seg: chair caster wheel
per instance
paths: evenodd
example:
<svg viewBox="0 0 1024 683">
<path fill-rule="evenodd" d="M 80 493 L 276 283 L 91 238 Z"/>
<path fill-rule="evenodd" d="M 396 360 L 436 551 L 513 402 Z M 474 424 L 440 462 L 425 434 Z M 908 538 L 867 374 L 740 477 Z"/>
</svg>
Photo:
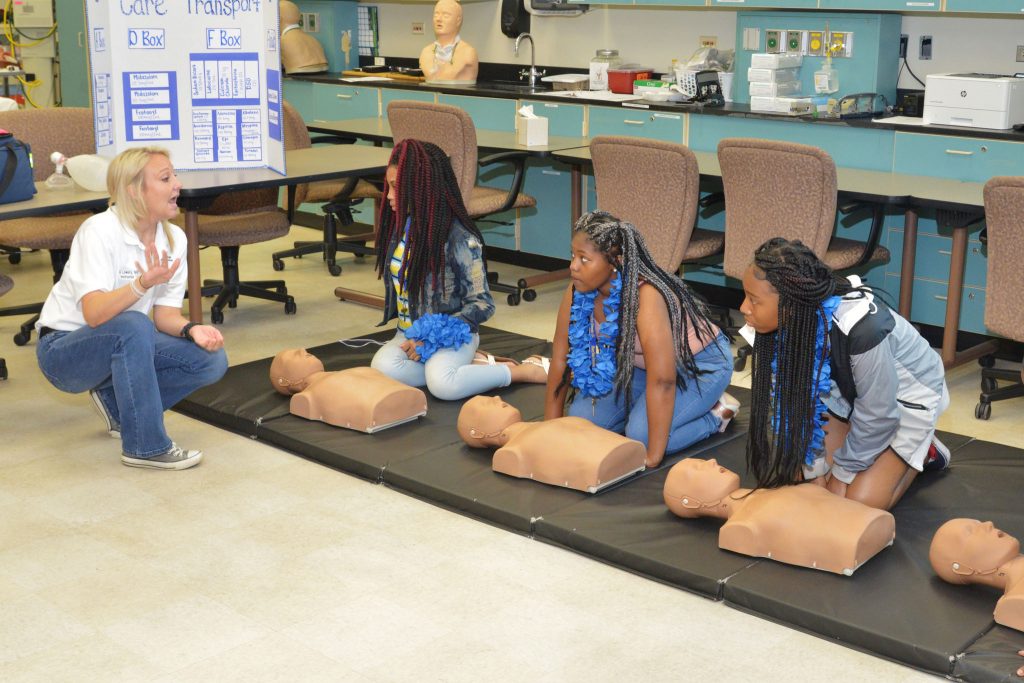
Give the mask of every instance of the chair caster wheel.
<svg viewBox="0 0 1024 683">
<path fill-rule="evenodd" d="M 328 264 L 328 272 L 333 276 L 338 277 L 342 272 L 342 267 L 338 265 L 334 264 Z"/>
<path fill-rule="evenodd" d="M 975 418 L 982 420 L 989 420 L 991 415 L 991 403 L 986 403 L 980 402 L 976 405 L 975 414 Z"/>
<path fill-rule="evenodd" d="M 0 359 L 0 380 L 8 380 L 8 371 L 5 360 Z"/>
<path fill-rule="evenodd" d="M 213 324 L 221 324 L 224 320 L 224 316 L 222 311 L 218 309 L 211 309 L 211 320 Z"/>
<path fill-rule="evenodd" d="M 535 300 L 537 296 L 536 291 L 532 289 L 524 289 L 522 293 L 522 298 L 527 302 L 531 302 Z"/>
<path fill-rule="evenodd" d="M 520 302 L 520 295 L 517 293 L 510 293 L 507 298 L 507 302 L 509 306 L 518 306 Z"/>
<path fill-rule="evenodd" d="M 997 382 L 994 378 L 988 377 L 983 377 L 981 380 L 981 391 L 984 393 L 991 393 L 997 389 Z"/>
<path fill-rule="evenodd" d="M 31 333 L 18 332 L 14 335 L 13 339 L 14 343 L 18 346 L 24 346 L 29 342 L 31 337 Z"/>
<path fill-rule="evenodd" d="M 294 300 L 290 300 L 285 303 L 285 313 L 291 315 L 297 313 L 297 306 Z"/>
<path fill-rule="evenodd" d="M 19 264 L 21 260 L 21 253 L 16 252 L 8 254 L 8 259 L 10 264 L 15 265 Z"/>
<path fill-rule="evenodd" d="M 980 367 L 985 368 L 990 368 L 994 367 L 996 358 L 993 354 L 989 354 L 978 358 L 978 363 Z"/>
<path fill-rule="evenodd" d="M 273 263 L 272 263 L 274 271 L 283 271 L 285 268 L 283 261 L 278 259 L 273 259 Z"/>
<path fill-rule="evenodd" d="M 741 371 L 745 368 L 746 362 L 746 357 L 735 358 L 733 366 L 734 371 Z"/>
</svg>

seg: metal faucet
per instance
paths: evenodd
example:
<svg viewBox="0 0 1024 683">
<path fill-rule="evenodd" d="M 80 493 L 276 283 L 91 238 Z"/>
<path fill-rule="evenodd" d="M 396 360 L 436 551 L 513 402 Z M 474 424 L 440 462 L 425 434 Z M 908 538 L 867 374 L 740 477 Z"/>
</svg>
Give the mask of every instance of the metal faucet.
<svg viewBox="0 0 1024 683">
<path fill-rule="evenodd" d="M 520 79 L 527 78 L 530 86 L 533 87 L 536 85 L 536 79 L 545 74 L 544 70 L 538 71 L 535 66 L 535 49 L 533 37 L 528 33 L 522 33 L 515 39 L 514 54 L 518 56 L 521 41 L 525 38 L 530 39 L 531 51 L 531 62 L 529 71 L 522 69 L 519 74 Z"/>
</svg>

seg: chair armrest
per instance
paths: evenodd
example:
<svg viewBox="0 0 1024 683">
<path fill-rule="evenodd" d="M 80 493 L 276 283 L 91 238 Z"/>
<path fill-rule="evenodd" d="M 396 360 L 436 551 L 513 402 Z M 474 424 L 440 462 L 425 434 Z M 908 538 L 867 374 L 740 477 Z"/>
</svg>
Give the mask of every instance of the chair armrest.
<svg viewBox="0 0 1024 683">
<path fill-rule="evenodd" d="M 355 137 L 342 135 L 319 135 L 315 137 L 311 137 L 311 144 L 325 143 L 338 144 L 354 144 L 357 140 Z"/>
<path fill-rule="evenodd" d="M 724 192 L 712 192 L 705 195 L 699 199 L 698 204 L 701 208 L 707 208 L 719 203 L 724 203 L 725 199 Z"/>
<path fill-rule="evenodd" d="M 525 163 L 530 154 L 525 152 L 512 150 L 494 153 L 478 159 L 478 166 L 483 167 L 499 163 L 513 163 L 514 173 L 506 198 L 501 207 L 493 213 L 500 213 L 506 211 L 514 205 L 516 199 L 521 192 L 525 174 Z"/>
<path fill-rule="evenodd" d="M 864 248 L 853 268 L 858 268 L 869 262 L 879 244 L 882 235 L 884 222 L 886 205 L 878 202 L 872 202 L 857 200 L 850 200 L 837 204 L 837 211 L 845 216 L 857 210 L 870 209 L 872 216 L 872 221 L 867 239 L 864 244 Z"/>
</svg>

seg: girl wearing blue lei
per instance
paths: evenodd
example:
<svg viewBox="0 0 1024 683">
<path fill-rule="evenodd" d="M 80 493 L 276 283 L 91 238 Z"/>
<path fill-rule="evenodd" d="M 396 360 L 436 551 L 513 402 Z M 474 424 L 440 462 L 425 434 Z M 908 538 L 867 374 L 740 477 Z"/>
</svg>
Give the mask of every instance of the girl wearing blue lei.
<svg viewBox="0 0 1024 683">
<path fill-rule="evenodd" d="M 728 341 L 680 279 L 660 268 L 654 261 L 636 227 L 605 212 L 592 212 L 581 217 L 573 228 L 571 272 L 572 284 L 567 288 L 559 311 L 546 393 L 545 420 L 563 416 L 567 397 L 574 392 L 567 412 L 646 444 L 648 467 L 658 466 L 667 452 L 678 451 L 724 429 L 740 405 L 724 391 L 733 375 Z"/>
<path fill-rule="evenodd" d="M 448 157 L 437 145 L 407 138 L 394 146 L 385 175 L 386 202 L 382 202 L 379 218 L 377 272 L 385 283 L 385 322 L 398 318 L 396 335 L 375 354 L 371 367 L 407 385 L 426 388 L 438 399 L 455 400 L 518 382 L 545 383 L 544 359 L 530 357 L 522 364 L 476 352 L 479 344 L 478 327 L 494 314 L 494 303 L 488 288 L 483 236 L 468 215 Z"/>
<path fill-rule="evenodd" d="M 752 377 L 751 421 L 747 449 L 747 462 L 760 487 L 771 488 L 809 480 L 835 493 L 883 510 L 893 507 L 922 469 L 942 469 L 949 463 L 949 451 L 935 437 L 935 422 L 949 401 L 940 357 L 907 321 L 878 301 L 857 276 L 838 277 L 804 244 L 775 237 L 759 247 L 743 278 L 745 297 L 740 309 L 755 334 Z"/>
</svg>

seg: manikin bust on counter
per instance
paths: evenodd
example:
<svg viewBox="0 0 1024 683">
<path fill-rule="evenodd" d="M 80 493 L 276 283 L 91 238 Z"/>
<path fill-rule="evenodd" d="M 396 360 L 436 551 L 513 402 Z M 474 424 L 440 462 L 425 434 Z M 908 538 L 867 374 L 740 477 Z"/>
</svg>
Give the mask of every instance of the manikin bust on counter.
<svg viewBox="0 0 1024 683">
<path fill-rule="evenodd" d="M 289 409 L 292 414 L 307 419 L 321 421 L 331 425 L 372 433 L 410 421 L 427 413 L 426 395 L 419 389 L 405 385 L 369 367 L 359 367 L 333 372 L 324 372 L 322 363 L 316 357 L 302 349 L 290 349 L 277 354 L 271 365 L 270 376 L 272 384 L 279 393 L 292 396 Z"/>
<path fill-rule="evenodd" d="M 279 0 L 280 39 L 282 62 L 286 74 L 302 73 L 317 73 L 327 71 L 328 67 L 328 62 L 321 44 L 313 37 L 301 30 L 299 25 L 300 15 L 300 10 L 294 3 L 288 0 Z"/>
<path fill-rule="evenodd" d="M 476 82 L 479 67 L 477 52 L 470 44 L 462 40 L 459 34 L 463 20 L 463 11 L 461 5 L 455 0 L 438 0 L 434 8 L 432 24 L 435 32 L 435 42 L 428 45 L 422 50 L 419 60 L 420 67 L 426 80 L 430 82 L 472 84 Z"/>
<path fill-rule="evenodd" d="M 786 563 L 849 575 L 894 540 L 895 522 L 892 514 L 834 494 L 822 487 L 809 483 L 770 489 L 742 489 L 737 473 L 718 465 L 717 460 L 691 459 L 682 460 L 670 470 L 664 486 L 664 501 L 673 513 L 688 518 L 709 516 L 726 520 L 719 533 L 719 548 L 755 557 L 765 557 Z"/>
<path fill-rule="evenodd" d="M 1024 557 L 1020 553 L 1020 544 L 1017 539 L 994 527 L 993 523 L 963 518 L 957 518 L 948 521 L 937 530 L 930 545 L 929 560 L 936 574 L 945 581 L 956 584 L 981 584 L 1004 590 L 1004 595 L 996 602 L 994 617 L 995 623 L 1024 632 Z"/>
<path fill-rule="evenodd" d="M 461 438 L 471 447 L 497 447 L 491 464 L 494 471 L 520 478 L 530 478 L 543 483 L 571 488 L 592 493 L 629 475 L 644 469 L 646 450 L 642 443 L 604 429 L 583 418 L 565 417 L 539 422 L 523 422 L 520 411 L 498 397 L 477 396 L 468 400 L 460 411 L 457 426 Z"/>
</svg>

